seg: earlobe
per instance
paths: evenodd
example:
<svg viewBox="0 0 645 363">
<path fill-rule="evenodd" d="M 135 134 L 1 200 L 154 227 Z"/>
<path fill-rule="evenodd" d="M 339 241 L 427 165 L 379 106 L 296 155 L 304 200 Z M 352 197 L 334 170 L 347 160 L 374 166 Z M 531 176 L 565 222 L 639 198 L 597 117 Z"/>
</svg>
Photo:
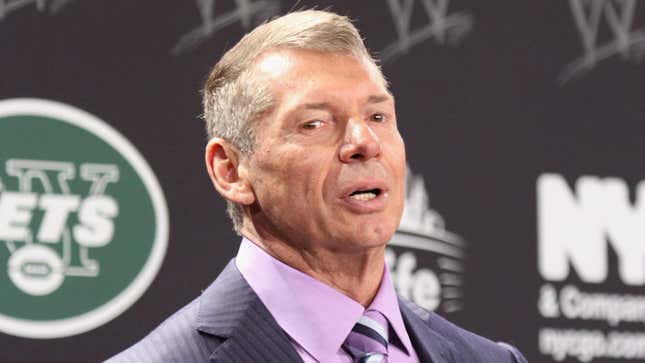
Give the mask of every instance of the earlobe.
<svg viewBox="0 0 645 363">
<path fill-rule="evenodd" d="M 244 163 L 241 163 L 240 153 L 234 146 L 225 140 L 220 138 L 213 138 L 208 143 L 205 150 L 205 160 L 208 173 L 215 188 L 224 198 L 235 203 L 247 205 L 252 204 L 255 200 L 255 196 L 252 188 L 246 176 Z"/>
</svg>

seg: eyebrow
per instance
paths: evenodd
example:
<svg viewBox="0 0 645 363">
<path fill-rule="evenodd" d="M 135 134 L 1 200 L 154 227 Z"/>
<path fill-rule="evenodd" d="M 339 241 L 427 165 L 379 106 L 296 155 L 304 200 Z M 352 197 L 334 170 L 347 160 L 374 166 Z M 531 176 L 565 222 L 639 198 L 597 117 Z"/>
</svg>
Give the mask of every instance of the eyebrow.
<svg viewBox="0 0 645 363">
<path fill-rule="evenodd" d="M 368 97 L 367 103 L 379 103 L 388 101 L 391 97 L 387 95 L 372 95 Z"/>
<path fill-rule="evenodd" d="M 327 102 L 319 102 L 317 103 L 307 103 L 303 105 L 303 108 L 306 109 L 323 110 L 331 108 L 331 105 Z"/>
<path fill-rule="evenodd" d="M 332 108 L 331 104 L 327 102 L 319 102 L 315 103 L 307 103 L 303 105 L 303 109 L 326 110 Z M 379 103 L 385 102 L 390 100 L 392 96 L 386 95 L 372 95 L 368 97 L 367 102 L 368 104 Z"/>
</svg>

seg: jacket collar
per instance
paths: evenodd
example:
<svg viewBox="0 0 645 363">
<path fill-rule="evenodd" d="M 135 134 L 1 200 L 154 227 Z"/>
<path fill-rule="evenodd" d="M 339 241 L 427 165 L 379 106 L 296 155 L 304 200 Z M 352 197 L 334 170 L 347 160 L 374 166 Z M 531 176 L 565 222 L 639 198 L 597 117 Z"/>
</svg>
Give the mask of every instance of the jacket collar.
<svg viewBox="0 0 645 363">
<path fill-rule="evenodd" d="M 414 347 L 422 363 L 452 363 L 456 362 L 454 352 L 454 345 L 448 340 L 434 329 L 429 319 L 431 314 L 406 300 L 399 298 L 399 304 L 406 326 Z"/>
<path fill-rule="evenodd" d="M 293 347 L 289 339 L 275 321 L 269 312 L 242 276 L 232 260 L 217 279 L 202 293 L 197 320 L 197 330 L 203 333 L 226 339 L 214 351 L 210 357 L 211 361 L 220 363 L 231 362 L 249 363 L 258 361 L 273 362 L 303 362 Z"/>
</svg>

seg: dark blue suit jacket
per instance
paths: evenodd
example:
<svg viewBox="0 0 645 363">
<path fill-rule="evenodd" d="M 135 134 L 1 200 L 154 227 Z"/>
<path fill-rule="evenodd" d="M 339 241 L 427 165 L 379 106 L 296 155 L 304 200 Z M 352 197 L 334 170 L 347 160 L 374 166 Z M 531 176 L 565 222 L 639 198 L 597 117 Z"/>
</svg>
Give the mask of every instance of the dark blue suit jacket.
<svg viewBox="0 0 645 363">
<path fill-rule="evenodd" d="M 285 363 L 302 361 L 286 335 L 231 261 L 220 275 L 199 297 L 177 312 L 135 345 L 107 361 L 111 363 L 162 362 L 193 363 L 202 362 L 235 363 L 268 362 Z M 527 363 L 524 358 L 514 347 L 493 342 L 457 327 L 444 319 L 400 298 L 401 312 L 414 347 L 422 363 Z"/>
</svg>

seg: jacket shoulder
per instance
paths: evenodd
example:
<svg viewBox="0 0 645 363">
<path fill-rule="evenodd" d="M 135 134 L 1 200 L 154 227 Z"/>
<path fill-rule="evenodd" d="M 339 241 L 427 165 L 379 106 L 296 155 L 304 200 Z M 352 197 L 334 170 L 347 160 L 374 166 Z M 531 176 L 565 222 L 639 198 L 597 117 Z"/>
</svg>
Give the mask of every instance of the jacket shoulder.
<svg viewBox="0 0 645 363">
<path fill-rule="evenodd" d="M 523 356 L 515 347 L 505 343 L 497 343 L 460 327 L 433 312 L 426 310 L 411 302 L 404 299 L 400 299 L 403 305 L 409 309 L 413 314 L 425 323 L 425 326 L 435 333 L 444 338 L 452 345 L 454 354 L 458 361 L 463 361 L 487 363 L 500 363 L 504 362 L 513 363 L 528 363 Z"/>
<path fill-rule="evenodd" d="M 199 362 L 208 361 L 210 355 L 219 343 L 212 335 L 205 336 L 196 329 L 199 309 L 199 297 L 171 316 L 134 345 L 106 361 L 107 363 L 164 362 Z"/>
</svg>

